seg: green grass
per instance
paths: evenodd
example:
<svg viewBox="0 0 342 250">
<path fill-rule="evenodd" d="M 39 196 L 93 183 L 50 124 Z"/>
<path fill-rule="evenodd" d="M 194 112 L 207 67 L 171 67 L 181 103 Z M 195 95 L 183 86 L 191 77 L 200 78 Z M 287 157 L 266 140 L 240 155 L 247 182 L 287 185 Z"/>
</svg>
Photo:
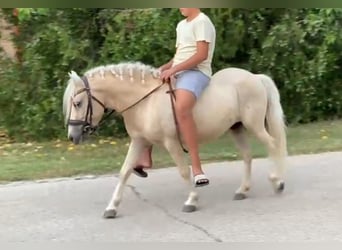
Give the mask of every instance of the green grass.
<svg viewBox="0 0 342 250">
<path fill-rule="evenodd" d="M 56 141 L 41 143 L 32 142 L 24 143 L 9 143 L 5 141 L 0 142 L 0 182 L 6 182 L 24 180 L 28 180 L 91 174 L 109 174 L 117 172 L 120 168 L 126 154 L 128 146 L 128 139 L 124 139 L 102 138 L 94 137 L 82 145 L 75 146 L 66 141 Z M 290 126 L 287 131 L 288 145 L 288 150 L 290 155 L 342 150 L 342 120 L 337 121 L 313 123 L 305 125 L 295 126 Z M 229 135 L 225 135 L 217 141 L 201 146 L 200 154 L 203 162 L 230 160 L 236 160 L 240 158 L 232 141 Z M 165 149 L 155 147 L 153 154 L 154 167 L 175 166 Z M 266 157 L 266 152 L 264 146 L 257 141 L 251 136 L 251 144 L 254 157 Z"/>
</svg>

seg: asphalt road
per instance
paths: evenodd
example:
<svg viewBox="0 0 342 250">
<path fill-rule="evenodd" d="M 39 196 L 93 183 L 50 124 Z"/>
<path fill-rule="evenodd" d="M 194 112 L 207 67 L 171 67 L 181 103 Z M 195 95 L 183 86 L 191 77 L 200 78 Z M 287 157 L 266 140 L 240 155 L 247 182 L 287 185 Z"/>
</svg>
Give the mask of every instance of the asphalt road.
<svg viewBox="0 0 342 250">
<path fill-rule="evenodd" d="M 267 178 L 270 162 L 266 159 L 257 159 L 253 161 L 252 187 L 248 199 L 241 201 L 233 201 L 234 192 L 239 185 L 242 173 L 242 161 L 205 164 L 204 168 L 211 181 L 209 186 L 200 188 L 200 205 L 198 211 L 188 214 L 181 211 L 183 203 L 187 196 L 185 184 L 174 167 L 150 171 L 147 180 L 132 175 L 125 190 L 125 195 L 116 219 L 108 220 L 103 219 L 102 214 L 117 182 L 117 176 L 108 176 L 59 179 L 31 182 L 13 183 L 0 186 L 0 241 L 18 242 L 43 241 L 49 240 L 60 241 L 162 241 L 222 241 L 247 242 L 258 241 L 267 242 L 290 241 L 321 241 L 342 240 L 342 152 L 335 152 L 316 155 L 306 155 L 289 157 L 289 165 L 285 179 L 286 183 L 284 194 L 275 195 Z"/>
</svg>

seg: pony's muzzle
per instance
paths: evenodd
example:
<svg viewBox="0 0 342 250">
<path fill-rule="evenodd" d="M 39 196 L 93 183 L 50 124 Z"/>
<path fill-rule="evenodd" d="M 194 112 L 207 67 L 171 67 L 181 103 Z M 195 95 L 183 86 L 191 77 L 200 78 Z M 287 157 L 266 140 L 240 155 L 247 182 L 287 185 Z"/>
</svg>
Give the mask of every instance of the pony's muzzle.
<svg viewBox="0 0 342 250">
<path fill-rule="evenodd" d="M 73 142 L 73 144 L 77 145 L 81 143 L 80 142 L 83 140 L 81 138 L 83 137 L 77 137 L 69 136 L 69 140 Z"/>
<path fill-rule="evenodd" d="M 75 144 L 77 145 L 78 144 L 82 141 L 83 131 L 83 126 L 81 125 L 76 126 L 72 125 L 69 125 L 69 129 L 68 138 L 70 140 Z"/>
</svg>

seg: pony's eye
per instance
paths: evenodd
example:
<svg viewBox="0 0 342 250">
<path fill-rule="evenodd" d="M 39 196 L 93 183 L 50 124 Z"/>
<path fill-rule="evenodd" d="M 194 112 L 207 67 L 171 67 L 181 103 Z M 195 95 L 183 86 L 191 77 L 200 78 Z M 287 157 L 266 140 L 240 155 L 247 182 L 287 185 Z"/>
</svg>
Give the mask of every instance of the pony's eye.
<svg viewBox="0 0 342 250">
<path fill-rule="evenodd" d="M 78 102 L 74 102 L 73 104 L 75 108 L 80 108 L 81 106 L 81 102 L 80 101 Z"/>
</svg>

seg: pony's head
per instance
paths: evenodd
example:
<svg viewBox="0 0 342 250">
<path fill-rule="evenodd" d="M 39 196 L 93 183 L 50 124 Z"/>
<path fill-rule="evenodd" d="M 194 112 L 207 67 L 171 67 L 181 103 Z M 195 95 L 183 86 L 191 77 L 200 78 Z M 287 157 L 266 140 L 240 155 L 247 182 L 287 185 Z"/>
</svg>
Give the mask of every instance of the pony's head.
<svg viewBox="0 0 342 250">
<path fill-rule="evenodd" d="M 156 89 L 161 85 L 159 76 L 161 72 L 154 67 L 137 62 L 123 62 L 123 63 L 100 66 L 90 69 L 84 73 L 84 77 L 80 77 L 73 71 L 69 73 L 69 78 L 67 87 L 66 87 L 63 99 L 63 111 L 65 118 L 65 124 L 68 128 L 68 137 L 76 144 L 82 140 L 84 134 L 95 130 L 99 123 L 105 111 L 105 106 L 120 113 L 132 108 L 133 107 Z"/>
<path fill-rule="evenodd" d="M 65 120 L 65 124 L 68 128 L 68 138 L 73 141 L 74 144 L 79 144 L 82 140 L 85 133 L 93 132 L 96 128 L 104 113 L 105 109 L 103 102 L 99 93 L 92 89 L 88 82 L 87 78 L 82 78 L 77 75 L 78 74 L 73 71 L 69 73 L 69 77 L 68 84 L 65 90 L 63 98 L 63 112 Z"/>
</svg>

